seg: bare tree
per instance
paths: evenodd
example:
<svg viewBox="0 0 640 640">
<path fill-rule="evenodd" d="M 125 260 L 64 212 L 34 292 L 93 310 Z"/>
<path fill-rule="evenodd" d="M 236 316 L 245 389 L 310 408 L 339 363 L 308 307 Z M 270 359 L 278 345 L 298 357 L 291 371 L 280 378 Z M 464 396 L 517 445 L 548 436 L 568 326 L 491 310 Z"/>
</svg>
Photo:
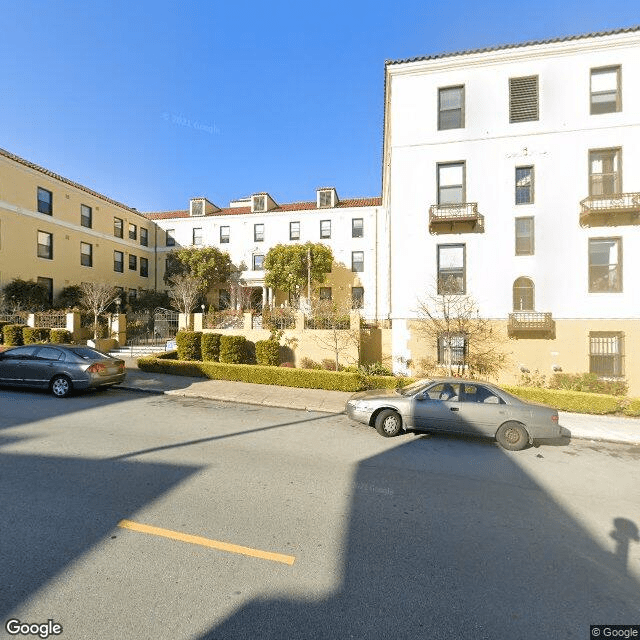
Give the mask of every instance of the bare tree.
<svg viewBox="0 0 640 640">
<path fill-rule="evenodd" d="M 178 311 L 186 315 L 190 314 L 197 305 L 205 287 L 205 283 L 201 278 L 189 275 L 180 275 L 172 277 L 169 282 L 171 286 L 169 291 L 169 295 L 171 302 Z"/>
<path fill-rule="evenodd" d="M 438 282 L 437 290 L 418 302 L 418 313 L 417 332 L 429 344 L 438 346 L 438 363 L 445 366 L 450 375 L 467 373 L 473 375 L 495 377 L 506 364 L 507 356 L 503 350 L 504 340 L 491 320 L 481 317 L 475 300 L 471 295 L 460 293 L 460 281 L 451 278 Z"/>
<path fill-rule="evenodd" d="M 81 283 L 81 305 L 94 314 L 94 340 L 98 339 L 98 318 L 100 314 L 104 312 L 107 307 L 118 298 L 118 290 L 111 284 L 91 282 L 91 283 Z"/>
<path fill-rule="evenodd" d="M 350 312 L 353 307 L 351 298 L 344 298 L 341 302 L 337 303 L 329 299 L 316 299 L 313 303 L 313 315 L 307 319 L 307 326 L 319 331 L 312 336 L 317 345 L 331 352 L 335 363 L 335 371 L 339 370 L 341 358 L 347 358 L 356 351 L 356 358 L 351 357 L 349 364 L 358 364 L 360 357 L 360 331 L 358 327 L 352 329 L 350 325 Z"/>
</svg>

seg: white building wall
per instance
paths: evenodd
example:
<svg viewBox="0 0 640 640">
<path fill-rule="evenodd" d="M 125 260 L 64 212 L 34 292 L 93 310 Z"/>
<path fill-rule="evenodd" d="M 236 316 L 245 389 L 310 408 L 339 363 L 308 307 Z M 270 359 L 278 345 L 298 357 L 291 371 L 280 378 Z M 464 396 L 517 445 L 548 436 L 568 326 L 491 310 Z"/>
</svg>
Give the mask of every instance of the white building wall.
<svg viewBox="0 0 640 640">
<path fill-rule="evenodd" d="M 581 228 L 579 224 L 580 201 L 588 195 L 588 149 L 622 147 L 623 192 L 640 192 L 640 37 L 638 32 L 388 66 L 385 159 L 389 167 L 384 187 L 384 202 L 388 204 L 391 218 L 392 318 L 415 318 L 416 297 L 424 297 L 436 281 L 436 245 L 459 242 L 466 244 L 467 290 L 479 303 L 483 316 L 505 319 L 512 310 L 512 282 L 521 275 L 532 277 L 536 288 L 536 310 L 553 312 L 555 318 L 637 318 L 640 284 L 635 276 L 640 266 L 640 226 Z M 466 202 L 478 202 L 478 210 L 485 218 L 485 233 L 428 233 L 429 206 L 437 202 L 437 162 L 466 161 Z M 588 237 L 623 237 L 623 293 L 588 293 Z M 590 69 L 611 65 L 622 66 L 622 112 L 590 116 Z M 509 77 L 539 76 L 539 121 L 509 124 Z M 465 86 L 465 128 L 437 131 L 438 88 L 457 85 Z M 515 217 L 532 215 L 535 219 L 535 255 L 515 256 Z M 535 204 L 515 206 L 515 166 L 535 166 Z"/>
</svg>

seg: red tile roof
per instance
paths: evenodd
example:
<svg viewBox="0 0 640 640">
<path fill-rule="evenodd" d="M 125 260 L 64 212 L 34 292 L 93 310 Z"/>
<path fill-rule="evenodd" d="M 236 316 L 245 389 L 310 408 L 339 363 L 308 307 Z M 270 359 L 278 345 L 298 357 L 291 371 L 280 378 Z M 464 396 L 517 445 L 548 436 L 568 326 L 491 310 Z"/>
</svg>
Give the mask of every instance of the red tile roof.
<svg viewBox="0 0 640 640">
<path fill-rule="evenodd" d="M 310 201 L 306 202 L 298 202 L 281 204 L 267 212 L 256 212 L 256 215 L 267 215 L 271 213 L 276 213 L 292 211 L 319 211 L 324 209 L 317 209 L 316 201 Z M 335 208 L 343 208 L 381 206 L 382 202 L 382 197 L 375 197 L 371 198 L 356 198 L 340 200 Z M 186 218 L 190 217 L 189 210 L 178 210 L 176 211 L 154 212 L 149 212 L 142 214 L 151 220 Z M 251 213 L 251 207 L 233 207 L 223 208 L 218 211 L 207 214 L 203 217 L 247 214 Z"/>
</svg>

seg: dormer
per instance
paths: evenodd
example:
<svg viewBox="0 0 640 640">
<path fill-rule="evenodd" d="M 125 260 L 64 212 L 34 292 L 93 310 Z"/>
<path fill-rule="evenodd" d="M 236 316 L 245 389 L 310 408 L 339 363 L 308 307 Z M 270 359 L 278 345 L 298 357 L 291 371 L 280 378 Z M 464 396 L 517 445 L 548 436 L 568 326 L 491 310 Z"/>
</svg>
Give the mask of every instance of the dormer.
<svg viewBox="0 0 640 640">
<path fill-rule="evenodd" d="M 332 187 L 324 187 L 316 189 L 317 195 L 317 208 L 333 208 L 337 206 L 339 202 L 336 189 Z"/>
<path fill-rule="evenodd" d="M 278 206 L 268 193 L 258 193 L 251 196 L 251 209 L 252 213 L 262 213 L 270 211 Z"/>
<path fill-rule="evenodd" d="M 191 217 L 200 217 L 213 214 L 221 210 L 216 206 L 205 198 L 199 197 L 201 198 L 190 198 L 190 204 L 189 213 Z"/>
</svg>

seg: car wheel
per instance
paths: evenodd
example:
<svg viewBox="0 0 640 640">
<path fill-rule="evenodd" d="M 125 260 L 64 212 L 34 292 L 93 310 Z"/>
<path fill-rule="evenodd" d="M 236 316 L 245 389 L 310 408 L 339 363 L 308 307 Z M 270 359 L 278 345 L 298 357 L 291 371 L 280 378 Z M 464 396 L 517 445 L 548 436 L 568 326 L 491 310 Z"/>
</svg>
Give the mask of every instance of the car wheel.
<svg viewBox="0 0 640 640">
<path fill-rule="evenodd" d="M 496 434 L 496 439 L 499 445 L 506 450 L 515 451 L 522 450 L 528 445 L 529 437 L 525 428 L 522 424 L 515 422 L 505 422 L 498 430 Z"/>
<path fill-rule="evenodd" d="M 379 434 L 385 437 L 392 437 L 398 435 L 402 430 L 402 419 L 396 410 L 386 409 L 379 413 L 376 419 L 375 427 Z"/>
<path fill-rule="evenodd" d="M 69 395 L 72 389 L 72 384 L 70 379 L 66 376 L 62 375 L 58 375 L 53 378 L 51 382 L 51 392 L 55 397 L 59 398 L 63 398 Z"/>
</svg>

